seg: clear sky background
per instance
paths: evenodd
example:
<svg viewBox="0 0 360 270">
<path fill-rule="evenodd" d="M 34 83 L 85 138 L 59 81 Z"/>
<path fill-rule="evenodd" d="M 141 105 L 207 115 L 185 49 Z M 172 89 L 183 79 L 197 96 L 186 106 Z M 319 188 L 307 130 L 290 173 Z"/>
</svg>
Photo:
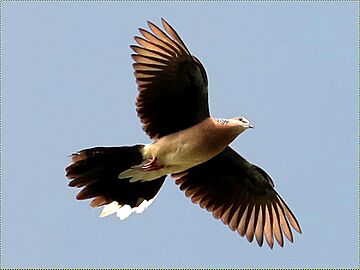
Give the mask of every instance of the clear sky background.
<svg viewBox="0 0 360 270">
<path fill-rule="evenodd" d="M 2 267 L 267 267 L 358 267 L 358 259 L 358 68 L 357 2 L 302 2 L 293 3 L 269 2 L 202 3 L 84 2 L 2 2 L 2 250 Z M 295 234 L 295 243 L 286 242 L 284 249 L 277 246 L 272 250 L 249 243 L 184 196 L 169 177 L 156 200 L 143 214 L 131 216 L 123 222 L 113 216 L 98 219 L 101 209 L 90 209 L 87 201 L 75 201 L 77 190 L 68 187 L 63 168 L 70 163 L 67 155 L 79 149 L 101 145 L 130 145 L 149 142 L 135 113 L 134 101 L 137 93 L 133 75 L 130 45 L 138 27 L 145 27 L 147 19 L 159 24 L 161 16 L 166 18 L 177 30 L 192 53 L 201 60 L 208 73 L 211 113 L 218 117 L 246 116 L 257 127 L 241 135 L 232 146 L 250 161 L 261 166 L 272 176 L 277 190 L 295 213 L 303 230 L 303 235 Z"/>
</svg>

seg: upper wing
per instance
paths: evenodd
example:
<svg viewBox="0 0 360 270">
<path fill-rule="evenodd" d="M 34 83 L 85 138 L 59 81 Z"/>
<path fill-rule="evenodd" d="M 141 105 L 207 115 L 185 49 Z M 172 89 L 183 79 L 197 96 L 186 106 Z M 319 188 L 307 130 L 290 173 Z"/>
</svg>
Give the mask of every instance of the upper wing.
<svg viewBox="0 0 360 270">
<path fill-rule="evenodd" d="M 292 243 L 293 237 L 289 224 L 298 232 L 301 233 L 300 227 L 295 217 L 291 211 L 274 189 L 273 183 L 269 175 L 260 168 L 248 162 L 228 146 L 224 151 L 215 157 L 208 161 L 192 168 L 183 174 L 173 175 L 177 178 L 176 183 L 180 185 L 180 189 L 185 191 L 186 196 L 191 198 L 192 202 L 197 204 L 211 212 L 215 218 L 220 219 L 233 230 L 238 232 L 241 236 L 245 236 L 251 242 L 255 236 L 259 245 L 262 246 L 264 235 L 268 245 L 272 248 L 275 237 L 280 246 L 283 246 L 283 233 Z"/>
<path fill-rule="evenodd" d="M 151 22 L 147 22 L 152 33 L 143 29 L 138 29 L 144 37 L 135 37 L 136 42 L 141 46 L 134 45 L 130 46 L 136 53 L 131 55 L 135 62 L 133 65 L 135 72 L 136 81 L 138 85 L 139 94 L 136 101 L 136 109 L 142 123 L 144 131 L 152 138 L 156 139 L 161 137 L 189 127 L 201 121 L 209 116 L 207 85 L 207 79 L 205 70 L 202 65 L 189 51 L 174 29 L 162 18 L 162 23 L 167 33 L 164 32 Z"/>
</svg>

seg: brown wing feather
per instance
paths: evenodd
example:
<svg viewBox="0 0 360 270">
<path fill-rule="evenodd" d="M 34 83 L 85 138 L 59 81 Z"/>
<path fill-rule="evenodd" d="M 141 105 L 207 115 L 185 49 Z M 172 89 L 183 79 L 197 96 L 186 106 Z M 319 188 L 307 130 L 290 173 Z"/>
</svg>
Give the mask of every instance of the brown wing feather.
<svg viewBox="0 0 360 270">
<path fill-rule="evenodd" d="M 138 29 L 143 37 L 135 37 L 135 41 L 139 44 L 130 46 L 136 53 L 131 55 L 135 62 L 133 66 L 139 93 L 136 102 L 136 109 L 144 130 L 151 138 L 156 139 L 171 133 L 184 129 L 197 123 L 203 120 L 209 116 L 206 72 L 201 64 L 196 58 L 192 56 L 187 48 L 173 28 L 163 19 L 162 20 L 166 33 L 153 23 L 147 22 L 151 32 L 144 29 Z"/>
<path fill-rule="evenodd" d="M 274 246 L 274 238 L 281 247 L 284 245 L 283 234 L 287 237 L 289 241 L 293 242 L 293 236 L 289 224 L 298 232 L 302 233 L 299 224 L 292 212 L 274 189 L 273 183 L 270 177 L 260 168 L 248 162 L 228 146 L 221 154 L 206 162 L 188 170 L 186 174 L 179 175 L 176 182 L 185 193 L 194 202 L 205 208 L 212 213 L 215 218 L 221 219 L 223 223 L 228 225 L 230 229 L 236 231 L 242 236 L 244 236 L 251 242 L 255 237 L 259 245 L 262 246 L 264 237 L 270 248 Z"/>
</svg>

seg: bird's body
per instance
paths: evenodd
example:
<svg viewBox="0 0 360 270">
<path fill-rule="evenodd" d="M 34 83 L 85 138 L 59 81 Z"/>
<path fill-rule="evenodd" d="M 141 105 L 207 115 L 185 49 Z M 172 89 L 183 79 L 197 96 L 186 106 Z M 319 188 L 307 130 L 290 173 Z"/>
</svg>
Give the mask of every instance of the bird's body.
<svg viewBox="0 0 360 270">
<path fill-rule="evenodd" d="M 207 161 L 220 153 L 242 132 L 249 127 L 249 124 L 245 124 L 237 119 L 228 120 L 224 123 L 214 118 L 209 117 L 197 124 L 186 129 L 162 137 L 151 144 L 148 144 L 143 147 L 141 153 L 143 157 L 143 163 L 133 167 L 119 174 L 119 178 L 131 178 L 129 182 L 140 181 L 147 181 L 152 180 L 164 175 L 183 172 L 190 168 Z"/>
<path fill-rule="evenodd" d="M 148 22 L 151 32 L 143 29 L 139 29 L 143 37 L 134 37 L 138 45 L 129 46 L 136 52 L 132 56 L 135 62 L 133 66 L 139 93 L 136 102 L 136 110 L 145 131 L 153 141 L 152 143 L 117 147 L 97 147 L 82 150 L 71 155 L 72 163 L 66 169 L 66 176 L 71 180 L 69 186 L 83 188 L 75 197 L 80 200 L 92 198 L 91 207 L 104 207 L 100 217 L 116 213 L 120 219 L 124 219 L 132 213 L 140 213 L 151 204 L 159 191 L 167 175 L 172 175 L 176 182 L 192 202 L 209 211 L 218 219 L 251 242 L 255 238 L 261 247 L 264 238 L 272 249 L 275 240 L 283 247 L 283 235 L 293 242 L 292 228 L 301 233 L 300 227 L 294 215 L 274 189 L 273 181 L 265 171 L 246 160 L 228 146 L 236 137 L 248 128 L 252 127 L 247 119 L 240 117 L 229 119 L 217 119 L 210 116 L 208 101 L 208 82 L 206 72 L 200 61 L 192 55 L 176 32 L 166 21 L 162 19 L 165 32 L 152 23 Z"/>
</svg>

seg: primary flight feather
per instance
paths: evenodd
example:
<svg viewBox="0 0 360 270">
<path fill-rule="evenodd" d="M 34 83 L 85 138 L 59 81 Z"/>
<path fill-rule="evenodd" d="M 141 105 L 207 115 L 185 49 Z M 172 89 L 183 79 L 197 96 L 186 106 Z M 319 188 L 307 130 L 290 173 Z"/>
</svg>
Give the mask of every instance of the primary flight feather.
<svg viewBox="0 0 360 270">
<path fill-rule="evenodd" d="M 130 46 L 135 53 L 131 55 L 135 62 L 133 66 L 139 93 L 136 102 L 136 110 L 145 131 L 154 141 L 150 144 L 143 144 L 121 147 L 98 147 L 82 150 L 71 155 L 72 163 L 66 169 L 66 176 L 70 179 L 69 186 L 83 188 L 77 195 L 78 200 L 92 198 L 91 207 L 104 207 L 100 217 L 116 213 L 120 219 L 124 219 L 134 212 L 140 213 L 149 206 L 155 198 L 167 175 L 171 175 L 192 202 L 211 212 L 215 218 L 219 219 L 232 230 L 247 238 L 250 242 L 255 238 L 261 247 L 264 239 L 272 249 L 275 239 L 281 247 L 284 242 L 283 236 L 292 242 L 293 236 L 291 227 L 301 234 L 300 226 L 293 213 L 275 190 L 273 182 L 265 171 L 246 160 L 228 146 L 237 136 L 252 126 L 246 118 L 240 117 L 229 119 L 212 118 L 209 113 L 207 76 L 204 68 L 198 59 L 192 55 L 176 31 L 162 18 L 163 29 L 148 21 L 150 31 L 139 29 L 142 37 L 136 36 L 135 41 L 139 44 Z"/>
</svg>

